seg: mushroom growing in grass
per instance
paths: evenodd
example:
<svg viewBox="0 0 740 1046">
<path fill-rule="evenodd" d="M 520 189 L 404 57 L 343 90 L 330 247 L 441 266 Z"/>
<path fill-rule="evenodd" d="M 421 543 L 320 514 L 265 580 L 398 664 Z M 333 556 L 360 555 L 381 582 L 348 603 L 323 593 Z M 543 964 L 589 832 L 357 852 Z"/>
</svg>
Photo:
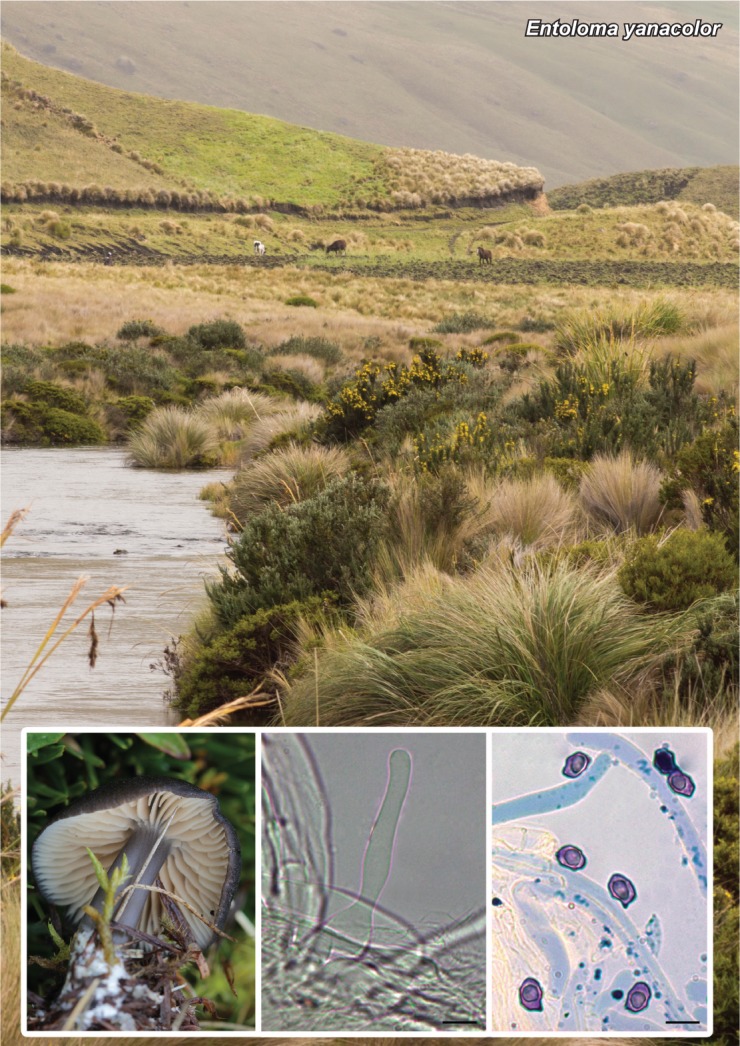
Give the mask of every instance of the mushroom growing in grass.
<svg viewBox="0 0 740 1046">
<path fill-rule="evenodd" d="M 101 787 L 70 806 L 50 822 L 35 841 L 32 852 L 32 868 L 40 893 L 49 901 L 66 908 L 69 919 L 77 925 L 90 918 L 84 915 L 85 905 L 101 910 L 103 897 L 88 850 L 93 852 L 109 875 L 127 856 L 129 875 L 116 894 L 113 921 L 121 927 L 129 927 L 154 936 L 160 932 L 165 905 L 161 889 L 172 895 L 166 906 L 171 910 L 174 904 L 198 947 L 205 951 L 223 926 L 239 879 L 241 852 L 234 828 L 221 813 L 215 796 L 193 785 L 165 777 L 140 777 Z"/>
</svg>

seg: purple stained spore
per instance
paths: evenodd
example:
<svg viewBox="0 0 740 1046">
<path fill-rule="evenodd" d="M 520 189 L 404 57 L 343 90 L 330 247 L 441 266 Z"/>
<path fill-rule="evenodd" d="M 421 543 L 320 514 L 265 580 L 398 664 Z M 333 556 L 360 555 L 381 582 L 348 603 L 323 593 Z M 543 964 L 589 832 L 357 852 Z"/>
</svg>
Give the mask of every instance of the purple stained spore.
<svg viewBox="0 0 740 1046">
<path fill-rule="evenodd" d="M 574 845 L 569 844 L 560 848 L 555 855 L 557 860 L 560 865 L 571 870 L 579 870 L 586 865 L 586 858 L 582 851 Z"/>
<path fill-rule="evenodd" d="M 674 793 L 687 797 L 691 797 L 695 790 L 695 784 L 692 778 L 687 774 L 679 770 L 675 770 L 668 777 L 667 781 L 668 785 Z"/>
<path fill-rule="evenodd" d="M 669 748 L 659 748 L 654 751 L 653 765 L 662 775 L 667 775 L 678 769 L 674 754 Z"/>
<path fill-rule="evenodd" d="M 585 753 L 581 751 L 577 751 L 568 756 L 561 773 L 568 778 L 575 778 L 581 775 L 587 768 L 591 762 L 591 758 Z"/>
<path fill-rule="evenodd" d="M 535 979 L 530 977 L 525 979 L 522 983 L 519 989 L 519 996 L 521 1005 L 528 1011 L 542 1011 L 542 1005 L 543 992 L 541 984 Z"/>
<path fill-rule="evenodd" d="M 631 880 L 625 876 L 619 873 L 615 873 L 610 878 L 608 882 L 608 890 L 611 896 L 621 902 L 623 908 L 627 908 L 636 898 L 636 890 Z"/>
<path fill-rule="evenodd" d="M 644 982 L 640 981 L 633 986 L 628 993 L 625 1004 L 625 1008 L 631 1012 L 637 1013 L 647 1008 L 651 998 L 651 991 L 649 986 Z"/>
</svg>

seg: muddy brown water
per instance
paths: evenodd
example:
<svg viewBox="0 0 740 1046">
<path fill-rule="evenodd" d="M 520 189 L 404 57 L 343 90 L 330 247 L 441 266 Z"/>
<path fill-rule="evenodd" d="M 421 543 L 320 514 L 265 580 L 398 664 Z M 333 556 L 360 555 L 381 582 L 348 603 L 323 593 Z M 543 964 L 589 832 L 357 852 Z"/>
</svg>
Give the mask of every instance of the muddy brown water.
<svg viewBox="0 0 740 1046">
<path fill-rule="evenodd" d="M 20 728 L 148 727 L 177 722 L 163 696 L 170 682 L 159 665 L 167 642 L 187 630 L 194 614 L 205 603 L 204 578 L 216 574 L 227 546 L 224 528 L 197 496 L 202 487 L 215 479 L 228 480 L 229 471 L 151 471 L 127 467 L 124 450 L 107 448 L 4 449 L 1 453 L 3 524 L 15 508 L 31 508 L 3 548 L 2 585 L 4 599 L 1 673 L 3 705 L 9 699 L 36 649 L 78 577 L 90 578 L 66 620 L 70 621 L 110 585 L 127 586 L 125 605 L 118 606 L 113 621 L 107 606 L 96 612 L 99 649 L 96 668 L 88 667 L 87 619 L 57 650 L 23 692 L 3 723 L 1 780 L 20 782 Z"/>
</svg>

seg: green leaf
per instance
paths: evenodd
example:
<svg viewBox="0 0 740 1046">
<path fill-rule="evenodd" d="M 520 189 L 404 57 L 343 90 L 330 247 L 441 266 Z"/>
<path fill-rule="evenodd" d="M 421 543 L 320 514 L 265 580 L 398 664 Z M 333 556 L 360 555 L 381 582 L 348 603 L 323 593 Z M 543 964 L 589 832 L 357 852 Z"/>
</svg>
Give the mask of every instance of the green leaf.
<svg viewBox="0 0 740 1046">
<path fill-rule="evenodd" d="M 191 753 L 187 744 L 184 740 L 181 735 L 170 733 L 139 733 L 138 735 L 142 740 L 168 755 L 174 758 L 184 760 L 190 758 Z"/>
<path fill-rule="evenodd" d="M 109 889 L 109 882 L 107 874 L 101 863 L 92 851 L 88 848 L 85 849 L 91 859 L 97 880 L 102 890 L 107 893 Z"/>
<path fill-rule="evenodd" d="M 27 735 L 28 754 L 36 755 L 40 750 L 48 745 L 57 743 L 66 735 L 63 732 L 59 733 L 35 733 Z"/>
</svg>

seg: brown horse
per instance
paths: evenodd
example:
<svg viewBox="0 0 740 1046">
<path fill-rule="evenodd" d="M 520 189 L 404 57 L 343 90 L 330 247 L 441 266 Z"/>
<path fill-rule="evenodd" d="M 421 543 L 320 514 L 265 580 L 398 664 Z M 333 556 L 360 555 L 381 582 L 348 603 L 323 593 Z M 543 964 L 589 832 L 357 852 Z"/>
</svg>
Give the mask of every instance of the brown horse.
<svg viewBox="0 0 740 1046">
<path fill-rule="evenodd" d="M 337 239 L 326 247 L 326 253 L 337 253 L 335 254 L 344 253 L 346 256 L 346 251 L 347 245 L 345 239 Z"/>
<path fill-rule="evenodd" d="M 492 264 L 492 251 L 483 247 L 479 246 L 477 249 L 479 260 L 479 265 L 488 264 Z"/>
</svg>

